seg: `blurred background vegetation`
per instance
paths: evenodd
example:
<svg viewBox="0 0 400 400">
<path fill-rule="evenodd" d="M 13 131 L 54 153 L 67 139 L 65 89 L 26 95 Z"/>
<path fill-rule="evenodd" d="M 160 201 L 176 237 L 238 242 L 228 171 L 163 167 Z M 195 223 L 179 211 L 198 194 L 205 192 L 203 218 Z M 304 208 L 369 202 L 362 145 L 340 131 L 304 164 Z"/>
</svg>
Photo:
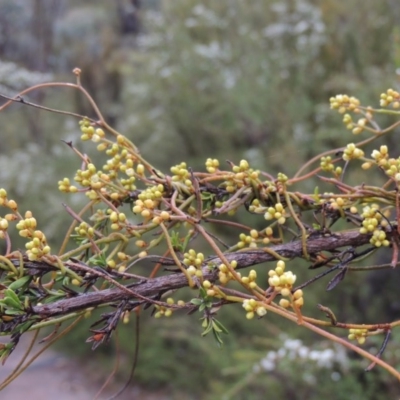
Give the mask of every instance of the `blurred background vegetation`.
<svg viewBox="0 0 400 400">
<path fill-rule="evenodd" d="M 244 157 L 252 166 L 274 174 L 280 170 L 290 176 L 310 157 L 326 149 L 343 146 L 355 139 L 344 128 L 340 117 L 329 109 L 329 97 L 341 93 L 355 94 L 365 104 L 377 105 L 380 93 L 391 87 L 398 88 L 400 69 L 400 4 L 395 0 L 324 0 L 213 0 L 117 0 L 0 0 L 0 94 L 14 95 L 28 86 L 47 81 L 71 81 L 74 66 L 83 69 L 82 82 L 98 103 L 107 120 L 136 144 L 146 158 L 163 171 L 183 160 L 194 168 L 202 168 L 207 157 L 237 162 Z M 258 321 L 247 321 L 240 307 L 227 307 L 219 317 L 231 332 L 220 350 L 210 337 L 202 338 L 199 315 L 177 316 L 159 321 L 144 315 L 139 363 L 134 383 L 159 394 L 159 399 L 322 399 L 385 399 L 393 397 L 398 389 L 395 382 L 378 368 L 366 374 L 363 370 L 365 362 L 307 332 L 270 316 Z M 71 220 L 60 203 L 65 202 L 77 210 L 81 201 L 57 192 L 57 181 L 66 176 L 72 177 L 80 162 L 60 140 L 70 140 L 94 158 L 94 148 L 79 142 L 79 130 L 75 119 L 15 104 L 0 115 L 0 185 L 16 198 L 21 208 L 32 210 L 54 248 L 61 242 L 60 235 Z M 305 313 L 320 317 L 315 304 L 320 303 L 330 306 L 342 321 L 386 322 L 399 317 L 398 271 L 350 276 L 334 291 L 327 293 L 324 287 L 315 287 L 306 293 Z M 61 345 L 74 351 L 90 369 L 102 362 L 101 376 L 106 376 L 114 361 L 115 343 L 93 353 L 86 342 L 89 321 Z M 44 105 L 94 116 L 90 106 L 79 94 L 66 89 L 36 91 L 26 98 Z M 123 361 L 119 378 L 127 377 L 134 339 L 132 322 L 119 332 Z M 313 275 L 304 263 L 294 261 L 289 264 L 301 280 Z M 390 343 L 385 355 L 395 367 L 400 368 L 400 350 Z M 395 157 L 400 151 L 396 133 L 385 139 Z M 367 348 L 377 351 L 380 341 L 368 341 Z M 306 192 L 315 189 L 310 182 L 298 189 Z M 257 268 L 262 277 L 270 267 L 263 265 Z M 364 179 L 355 170 L 353 179 Z M 262 222 L 254 221 L 256 228 L 263 228 Z M 381 253 L 380 262 L 388 257 Z"/>
</svg>

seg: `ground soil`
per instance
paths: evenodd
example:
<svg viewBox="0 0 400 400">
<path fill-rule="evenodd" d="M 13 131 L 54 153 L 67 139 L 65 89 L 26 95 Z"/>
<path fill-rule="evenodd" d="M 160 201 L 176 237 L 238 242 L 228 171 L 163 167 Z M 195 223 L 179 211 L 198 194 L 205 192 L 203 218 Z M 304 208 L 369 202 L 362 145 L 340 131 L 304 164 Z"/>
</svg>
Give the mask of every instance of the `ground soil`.
<svg viewBox="0 0 400 400">
<path fill-rule="evenodd" d="M 77 360 L 68 357 L 51 349 L 48 349 L 38 357 L 30 367 L 4 389 L 0 393 L 0 400 L 89 400 L 94 399 L 102 384 L 101 380 L 88 374 L 87 368 Z M 5 365 L 0 366 L 0 383 L 12 372 L 12 370 L 16 367 L 29 343 L 30 336 L 24 335 L 15 350 L 6 361 Z M 120 400 L 137 399 L 144 400 L 167 400 L 169 398 L 160 393 L 147 393 L 138 388 L 133 387 L 117 398 Z M 96 399 L 101 400 L 110 398 L 123 384 L 114 382 L 111 389 L 105 391 Z M 38 350 L 40 350 L 40 346 L 35 346 L 33 354 Z M 4 338 L 3 342 L 7 342 Z"/>
</svg>

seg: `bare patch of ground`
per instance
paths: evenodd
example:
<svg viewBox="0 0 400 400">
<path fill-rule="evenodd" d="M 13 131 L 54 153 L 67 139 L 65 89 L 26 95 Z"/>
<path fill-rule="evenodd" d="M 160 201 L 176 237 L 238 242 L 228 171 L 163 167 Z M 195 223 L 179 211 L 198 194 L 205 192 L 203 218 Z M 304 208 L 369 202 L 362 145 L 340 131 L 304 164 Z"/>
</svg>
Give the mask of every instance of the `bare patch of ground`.
<svg viewBox="0 0 400 400">
<path fill-rule="evenodd" d="M 0 399 L 5 400 L 89 400 L 94 399 L 102 384 L 101 382 L 93 383 L 94 377 L 87 377 L 87 368 L 81 363 L 49 348 L 37 358 L 30 367 L 4 389 L 0 393 Z M 0 382 L 2 382 L 13 370 L 21 359 L 29 343 L 30 336 L 24 335 L 14 352 L 9 357 L 4 366 L 0 366 Z M 145 400 L 168 400 L 169 397 L 159 393 L 147 393 L 136 387 L 131 387 L 118 398 L 118 400 L 136 399 Z M 113 387 L 113 392 L 106 390 L 96 399 L 103 400 L 107 399 L 115 393 L 123 384 L 114 382 Z M 35 354 L 40 349 L 40 345 L 37 345 L 31 354 Z"/>
</svg>

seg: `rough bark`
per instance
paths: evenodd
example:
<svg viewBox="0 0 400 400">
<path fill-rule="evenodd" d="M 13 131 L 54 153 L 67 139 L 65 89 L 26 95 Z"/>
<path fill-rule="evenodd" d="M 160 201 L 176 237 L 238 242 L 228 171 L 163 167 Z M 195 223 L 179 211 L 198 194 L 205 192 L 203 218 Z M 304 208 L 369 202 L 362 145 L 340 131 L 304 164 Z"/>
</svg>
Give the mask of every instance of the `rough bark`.
<svg viewBox="0 0 400 400">
<path fill-rule="evenodd" d="M 134 299 L 135 297 L 118 288 L 99 291 L 82 294 L 71 298 L 65 299 L 49 304 L 40 305 L 33 307 L 34 313 L 39 315 L 43 318 L 47 318 L 79 311 L 92 307 L 98 306 L 102 304 L 111 303 L 125 299 Z M 369 243 L 370 235 L 360 234 L 358 230 L 352 230 L 336 234 L 316 236 L 310 236 L 307 240 L 307 250 L 309 254 L 314 254 L 321 251 L 332 251 L 347 246 L 355 248 Z M 130 287 L 130 290 L 141 296 L 152 297 L 169 290 L 178 289 L 189 285 L 185 275 L 179 272 L 154 278 Z M 259 264 L 276 260 L 276 258 L 262 249 L 247 251 L 242 251 L 226 254 L 226 257 L 229 261 L 236 260 L 238 265 L 236 269 L 241 269 Z M 303 253 L 301 240 L 295 241 L 270 247 L 271 250 L 283 257 L 291 259 L 303 257 Z M 216 280 L 218 275 L 218 268 L 210 268 L 206 265 L 203 269 L 204 279 L 208 279 L 212 282 Z M 207 265 L 211 264 L 217 266 L 221 263 L 218 257 L 212 257 L 205 261 Z"/>
</svg>

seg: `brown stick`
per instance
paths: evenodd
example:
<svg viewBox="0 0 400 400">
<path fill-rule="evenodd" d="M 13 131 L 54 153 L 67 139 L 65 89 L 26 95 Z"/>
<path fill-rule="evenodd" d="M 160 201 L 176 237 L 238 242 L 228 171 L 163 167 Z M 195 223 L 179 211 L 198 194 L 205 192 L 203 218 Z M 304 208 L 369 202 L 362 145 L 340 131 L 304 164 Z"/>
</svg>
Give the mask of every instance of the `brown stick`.
<svg viewBox="0 0 400 400">
<path fill-rule="evenodd" d="M 46 318 L 63 315 L 108 303 L 112 303 L 130 297 L 127 292 L 117 288 L 82 294 L 75 297 L 58 301 L 51 304 L 46 304 L 35 306 L 33 308 L 34 313 Z M 360 234 L 358 230 L 353 230 L 327 236 L 310 237 L 307 241 L 307 250 L 310 255 L 317 252 L 334 250 L 344 246 L 351 246 L 355 248 L 369 243 L 370 235 Z M 169 290 L 179 289 L 188 285 L 188 281 L 184 274 L 180 273 L 157 277 L 146 281 L 135 286 L 134 292 L 141 296 L 150 297 Z M 266 262 L 274 261 L 276 259 L 272 255 L 260 249 L 248 251 L 241 251 L 226 254 L 226 258 L 230 261 L 237 260 L 237 270 Z M 299 240 L 284 244 L 270 247 L 273 251 L 286 258 L 292 259 L 303 256 L 302 242 Z M 204 278 L 212 282 L 216 281 L 218 273 L 218 268 L 216 268 L 221 262 L 218 257 L 206 259 L 206 265 L 203 269 Z M 13 260 L 14 264 L 18 263 L 18 260 Z"/>
</svg>

